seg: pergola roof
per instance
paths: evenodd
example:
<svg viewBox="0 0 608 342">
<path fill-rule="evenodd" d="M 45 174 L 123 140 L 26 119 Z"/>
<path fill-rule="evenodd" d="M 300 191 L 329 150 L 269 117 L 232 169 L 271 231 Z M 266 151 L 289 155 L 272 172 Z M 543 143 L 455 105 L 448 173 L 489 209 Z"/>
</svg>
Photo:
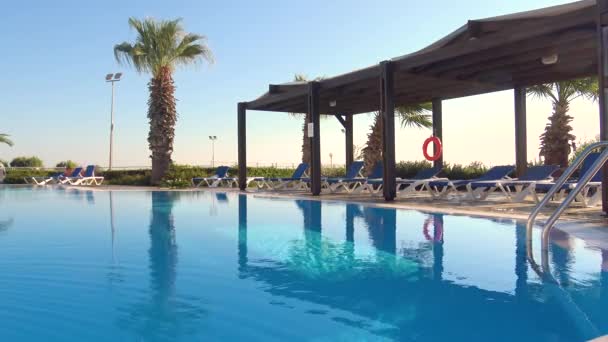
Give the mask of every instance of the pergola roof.
<svg viewBox="0 0 608 342">
<path fill-rule="evenodd" d="M 577 2 L 530 11 L 478 20 L 472 20 L 453 32 L 422 50 L 389 60 L 394 64 L 395 106 L 426 102 L 436 98 L 447 99 L 480 94 L 543 83 L 597 75 L 596 12 L 596 0 L 584 0 Z M 320 112 L 326 114 L 357 114 L 378 110 L 380 101 L 380 80 L 381 68 L 379 64 L 319 81 L 320 87 Z M 307 82 L 292 82 L 278 85 L 269 85 L 269 91 L 254 101 L 246 103 L 247 109 L 254 110 L 305 113 L 309 105 L 307 101 L 308 87 Z M 558 55 L 558 63 L 544 64 L 541 58 Z"/>
</svg>

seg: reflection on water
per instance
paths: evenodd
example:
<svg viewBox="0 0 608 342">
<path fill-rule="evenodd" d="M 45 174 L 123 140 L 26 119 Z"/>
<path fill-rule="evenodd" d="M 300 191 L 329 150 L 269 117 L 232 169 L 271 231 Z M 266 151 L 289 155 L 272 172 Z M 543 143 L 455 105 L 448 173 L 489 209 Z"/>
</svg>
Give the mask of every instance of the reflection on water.
<svg viewBox="0 0 608 342">
<path fill-rule="evenodd" d="M 179 192 L 151 192 L 152 209 L 149 229 L 150 247 L 148 251 L 149 265 L 149 296 L 141 302 L 126 310 L 128 316 L 116 323 L 121 327 L 134 331 L 136 335 L 145 340 L 165 339 L 177 336 L 187 336 L 196 332 L 196 322 L 206 313 L 198 298 L 189 298 L 185 300 L 176 296 L 176 286 L 178 255 L 178 248 L 176 240 L 176 228 L 174 224 L 173 209 L 175 203 L 181 195 Z"/>
<path fill-rule="evenodd" d="M 260 199 L 246 195 L 215 192 L 95 192 L 69 188 L 61 190 L 41 190 L 37 197 L 20 189 L 0 196 L 11 217 L 0 217 L 0 299 L 0 337 L 21 326 L 47 333 L 41 326 L 53 318 L 45 313 L 56 309 L 63 323 L 81 324 L 84 330 L 107 329 L 107 340 L 163 341 L 216 340 L 305 340 L 488 341 L 577 341 L 608 331 L 608 251 L 584 246 L 582 241 L 556 229 L 551 237 L 551 269 L 559 285 L 543 283 L 527 261 L 525 225 L 511 221 L 494 221 L 338 203 Z M 72 338 L 69 328 L 61 328 L 57 340 Z M 87 312 L 94 323 L 80 322 Z M 43 219 L 30 212 L 41 207 Z M 73 215 L 58 215 L 67 207 Z M 41 308 L 28 315 L 27 308 Z M 84 311 L 74 310 L 81 301 Z"/>
</svg>

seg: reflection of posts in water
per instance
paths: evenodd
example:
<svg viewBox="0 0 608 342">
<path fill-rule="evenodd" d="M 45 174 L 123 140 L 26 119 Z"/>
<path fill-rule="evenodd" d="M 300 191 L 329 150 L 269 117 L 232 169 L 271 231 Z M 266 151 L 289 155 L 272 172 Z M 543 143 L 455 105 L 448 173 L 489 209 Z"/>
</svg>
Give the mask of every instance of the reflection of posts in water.
<svg viewBox="0 0 608 342">
<path fill-rule="evenodd" d="M 238 202 L 238 217 L 239 221 L 238 236 L 238 256 L 239 268 L 242 272 L 247 265 L 248 258 L 247 255 L 247 195 L 240 194 Z"/>
<path fill-rule="evenodd" d="M 177 254 L 177 246 L 175 238 L 175 232 L 172 211 L 174 199 L 171 192 L 152 192 L 152 217 L 149 231 L 151 243 L 149 251 L 149 255 L 151 275 L 151 285 L 155 301 L 157 305 L 162 306 L 166 305 L 170 297 L 174 295 L 174 286 L 176 278 Z"/>
<path fill-rule="evenodd" d="M 110 217 L 111 238 L 112 262 L 113 261 L 114 263 L 115 259 L 115 225 L 114 216 L 113 197 L 113 193 L 114 192 L 110 191 L 108 192 L 109 196 Z"/>
<path fill-rule="evenodd" d="M 555 266 L 554 270 L 558 280 L 561 285 L 566 286 L 570 283 L 569 274 L 572 262 L 571 249 L 572 249 L 570 236 L 566 233 L 558 229 L 552 229 L 550 235 L 550 244 L 549 249 L 551 250 L 553 262 Z"/>
<path fill-rule="evenodd" d="M 360 209 L 359 205 L 355 204 L 346 204 L 346 241 L 352 243 L 354 243 L 354 220 L 356 216 L 360 213 Z"/>
<path fill-rule="evenodd" d="M 297 200 L 296 203 L 299 209 L 302 211 L 304 224 L 305 233 L 308 232 L 316 232 L 320 233 L 322 229 L 322 219 L 321 221 L 322 210 L 321 201 Z"/>
<path fill-rule="evenodd" d="M 372 242 L 375 248 L 381 251 L 394 255 L 396 252 L 396 209 L 375 208 L 369 207 L 364 209 L 364 216 Z"/>
<path fill-rule="evenodd" d="M 601 276 L 601 280 L 600 299 L 602 303 L 608 304 L 608 250 L 603 250 L 601 251 L 602 259 Z"/>
<path fill-rule="evenodd" d="M 443 214 L 433 214 L 433 274 L 435 280 L 442 280 L 442 277 L 444 268 L 443 264 L 444 254 L 444 221 Z"/>
<path fill-rule="evenodd" d="M 528 278 L 527 269 L 528 271 L 526 248 L 526 224 L 518 223 L 515 228 L 516 237 L 515 258 L 515 272 L 516 276 L 515 293 L 516 298 L 520 299 L 524 299 L 528 297 L 528 289 L 527 282 Z"/>
</svg>

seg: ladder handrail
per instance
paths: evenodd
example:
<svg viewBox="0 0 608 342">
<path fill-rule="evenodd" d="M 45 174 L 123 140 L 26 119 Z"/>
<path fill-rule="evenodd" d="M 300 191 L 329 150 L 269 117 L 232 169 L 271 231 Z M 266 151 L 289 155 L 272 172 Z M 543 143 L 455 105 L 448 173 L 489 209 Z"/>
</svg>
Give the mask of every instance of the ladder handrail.
<svg viewBox="0 0 608 342">
<path fill-rule="evenodd" d="M 528 219 L 526 227 L 527 243 L 527 248 L 528 259 L 534 263 L 532 247 L 532 234 L 535 221 L 540 212 L 551 199 L 562 187 L 588 156 L 592 152 L 597 149 L 608 146 L 608 141 L 600 141 L 589 146 L 583 151 L 563 173 L 540 202 L 532 211 Z M 543 265 L 548 262 L 545 255 L 548 250 L 548 238 L 553 225 L 564 211 L 601 168 L 608 159 L 608 149 L 605 149 L 594 163 L 589 171 L 580 178 L 577 185 L 560 205 L 553 213 L 546 222 L 543 228 L 542 237 Z"/>
</svg>

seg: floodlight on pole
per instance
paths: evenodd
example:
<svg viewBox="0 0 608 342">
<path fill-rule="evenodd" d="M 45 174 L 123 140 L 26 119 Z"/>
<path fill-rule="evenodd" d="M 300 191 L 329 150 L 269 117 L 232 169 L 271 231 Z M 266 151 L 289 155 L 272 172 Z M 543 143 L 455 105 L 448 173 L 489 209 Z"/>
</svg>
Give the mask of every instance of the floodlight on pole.
<svg viewBox="0 0 608 342">
<path fill-rule="evenodd" d="M 211 141 L 212 145 L 212 161 L 211 166 L 213 169 L 214 165 L 214 146 L 216 139 L 217 141 L 217 136 L 209 136 L 209 140 Z"/>
<path fill-rule="evenodd" d="M 113 157 L 113 146 L 114 124 L 114 83 L 120 81 L 123 73 L 116 73 L 114 74 L 110 73 L 105 76 L 105 81 L 111 84 L 111 110 L 110 133 L 109 156 L 109 165 L 108 169 L 112 171 Z"/>
</svg>

